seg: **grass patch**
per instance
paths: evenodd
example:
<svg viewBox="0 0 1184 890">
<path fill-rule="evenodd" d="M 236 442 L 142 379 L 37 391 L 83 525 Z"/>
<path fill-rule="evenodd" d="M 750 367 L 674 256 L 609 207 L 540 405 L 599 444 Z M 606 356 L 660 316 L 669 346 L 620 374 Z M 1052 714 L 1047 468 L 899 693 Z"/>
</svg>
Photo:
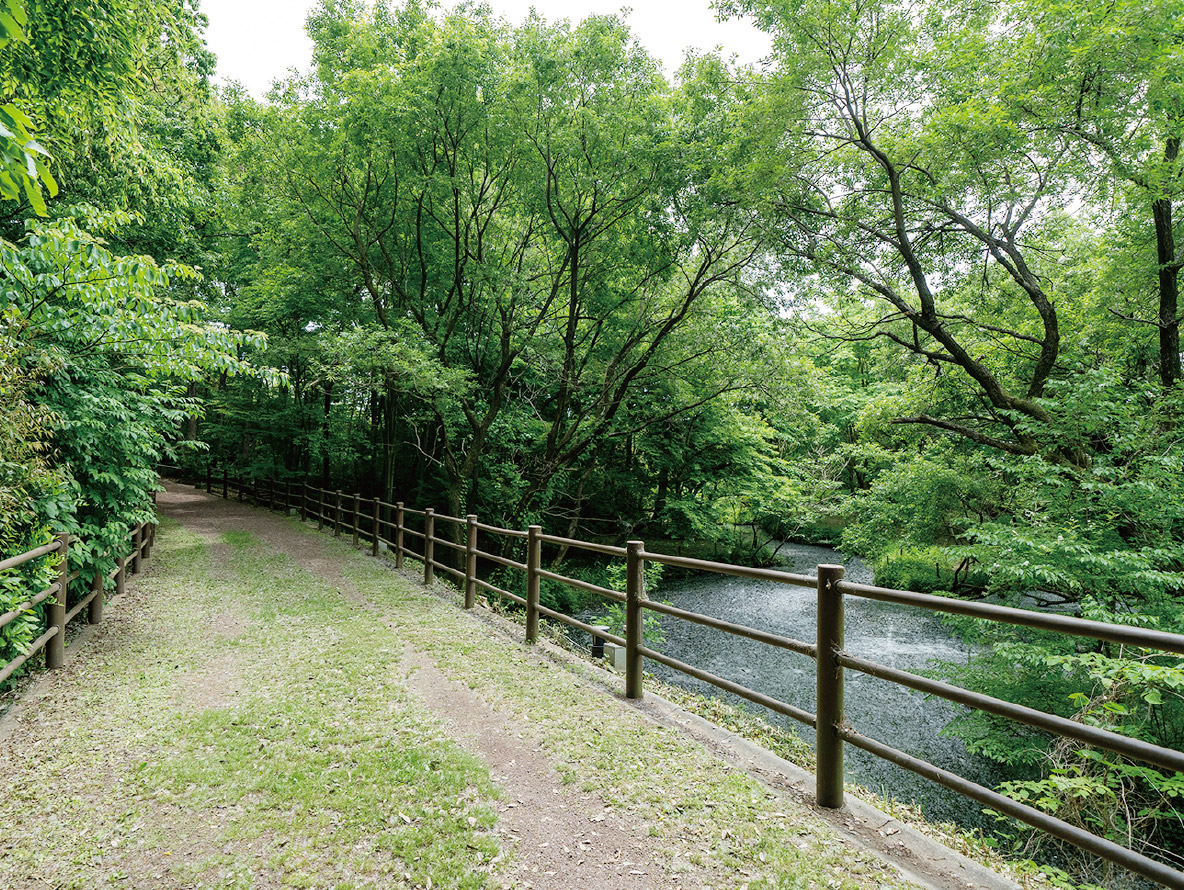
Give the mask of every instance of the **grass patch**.
<svg viewBox="0 0 1184 890">
<path fill-rule="evenodd" d="M 481 888 L 503 857 L 493 835 L 495 789 L 484 766 L 455 745 L 409 695 L 401 677 L 399 641 L 325 584 L 243 533 L 228 533 L 213 554 L 201 539 L 169 523 L 159 535 L 153 574 L 139 578 L 114 621 L 70 670 L 72 676 L 36 708 L 37 725 L 28 727 L 34 761 L 16 770 L 12 793 L 0 799 L 6 855 L 0 863 L 0 886 L 121 886 L 129 874 L 157 876 L 159 886 L 229 888 L 271 886 L 351 888 L 396 886 Z"/>
<path fill-rule="evenodd" d="M 523 731 L 537 738 L 566 779 L 586 792 L 595 792 L 612 807 L 633 815 L 649 828 L 655 859 L 676 873 L 690 864 L 713 873 L 720 886 L 759 888 L 883 888 L 903 884 L 873 856 L 855 851 L 836 839 L 832 829 L 808 813 L 786 813 L 789 804 L 741 770 L 733 769 L 678 732 L 655 724 L 548 659 L 532 657 L 521 643 L 499 639 L 491 645 L 489 628 L 439 599 L 409 595 L 408 582 L 378 562 L 358 557 L 344 562 L 347 576 L 401 625 L 402 632 L 416 648 L 432 657 L 445 675 L 467 684 L 492 704 L 514 715 Z"/>
<path fill-rule="evenodd" d="M 810 771 L 815 768 L 815 751 L 813 746 L 791 730 L 776 726 L 738 706 L 718 698 L 700 695 L 680 687 L 661 682 L 655 678 L 646 676 L 646 688 L 687 710 L 756 744 L 787 761 Z"/>
</svg>

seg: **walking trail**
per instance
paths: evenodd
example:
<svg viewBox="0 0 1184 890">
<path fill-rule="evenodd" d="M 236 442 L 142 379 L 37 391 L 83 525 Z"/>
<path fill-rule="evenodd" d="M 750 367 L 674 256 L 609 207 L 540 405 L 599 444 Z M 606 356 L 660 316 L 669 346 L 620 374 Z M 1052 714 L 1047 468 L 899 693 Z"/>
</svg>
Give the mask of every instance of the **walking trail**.
<svg viewBox="0 0 1184 890">
<path fill-rule="evenodd" d="M 662 725 L 618 695 L 619 678 L 553 650 L 520 643 L 520 629 L 481 608 L 466 614 L 445 587 L 430 592 L 401 572 L 297 521 L 170 483 L 158 501 L 164 518 L 150 566 L 107 611 L 107 619 L 73 645 L 66 669 L 41 677 L 0 721 L 0 888 L 22 888 L 521 887 L 541 890 L 752 887 L 883 888 L 909 885 L 898 870 L 846 840 L 792 793 L 776 792 L 675 727 Z"/>
</svg>

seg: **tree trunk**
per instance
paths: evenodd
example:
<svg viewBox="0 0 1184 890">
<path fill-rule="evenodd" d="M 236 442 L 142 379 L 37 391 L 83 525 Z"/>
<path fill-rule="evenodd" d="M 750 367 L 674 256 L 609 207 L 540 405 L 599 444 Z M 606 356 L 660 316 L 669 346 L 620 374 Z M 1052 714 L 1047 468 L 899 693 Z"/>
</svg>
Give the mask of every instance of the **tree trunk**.
<svg viewBox="0 0 1184 890">
<path fill-rule="evenodd" d="M 331 402 L 332 383 L 324 383 L 323 388 L 323 433 L 322 456 L 322 487 L 327 489 L 330 485 L 330 466 L 329 439 L 331 431 L 330 417 L 332 401 Z"/>
<path fill-rule="evenodd" d="M 668 496 L 669 478 L 668 467 L 662 466 L 659 471 L 658 485 L 653 508 L 652 517 L 653 521 L 657 522 L 661 513 L 664 508 Z"/>
<path fill-rule="evenodd" d="M 187 419 L 187 424 L 185 438 L 188 442 L 197 440 L 197 419 L 196 415 L 190 414 Z M 187 395 L 189 399 L 195 399 L 197 392 L 197 385 L 195 381 L 188 384 Z"/>
<path fill-rule="evenodd" d="M 1159 301 L 1158 323 L 1159 327 L 1160 377 L 1164 387 L 1172 387 L 1181 379 L 1178 309 L 1179 297 L 1179 269 L 1176 258 L 1176 248 L 1173 229 L 1172 202 L 1170 196 L 1162 196 L 1153 203 L 1153 213 L 1156 235 L 1158 267 Z M 1180 142 L 1179 138 L 1170 138 L 1165 148 L 1165 161 L 1170 166 L 1175 162 L 1179 154 Z"/>
</svg>

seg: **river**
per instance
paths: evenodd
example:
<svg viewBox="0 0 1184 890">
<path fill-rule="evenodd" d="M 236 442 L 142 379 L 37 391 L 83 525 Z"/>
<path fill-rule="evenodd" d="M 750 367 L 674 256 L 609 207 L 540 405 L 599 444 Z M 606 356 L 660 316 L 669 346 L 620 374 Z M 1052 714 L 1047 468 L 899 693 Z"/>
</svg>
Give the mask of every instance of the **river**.
<svg viewBox="0 0 1184 890">
<path fill-rule="evenodd" d="M 847 669 L 844 706 L 849 721 L 864 734 L 988 786 L 994 777 L 991 763 L 969 754 L 958 740 L 938 736 L 945 723 L 958 712 L 958 706 Z M 662 615 L 663 642 L 653 648 L 701 668 L 812 712 L 815 698 L 815 672 L 813 659 Z M 751 581 L 725 576 L 704 576 L 660 586 L 654 597 L 685 609 L 808 642 L 815 640 L 816 595 L 813 590 L 769 582 Z M 845 649 L 852 654 L 905 670 L 924 668 L 936 660 L 966 662 L 968 648 L 949 634 L 934 616 L 924 611 L 852 597 L 846 597 Z M 931 821 L 954 821 L 966 826 L 984 824 L 980 806 L 900 768 L 846 746 L 846 779 L 902 801 L 918 803 Z M 872 583 L 872 570 L 859 559 L 846 559 L 830 548 L 788 544 L 779 552 L 790 572 L 814 575 L 817 564 L 845 564 L 847 581 Z M 657 663 L 647 661 L 645 669 L 671 684 L 738 702 L 737 698 Z M 813 741 L 813 729 L 747 702 L 744 707 Z"/>
</svg>

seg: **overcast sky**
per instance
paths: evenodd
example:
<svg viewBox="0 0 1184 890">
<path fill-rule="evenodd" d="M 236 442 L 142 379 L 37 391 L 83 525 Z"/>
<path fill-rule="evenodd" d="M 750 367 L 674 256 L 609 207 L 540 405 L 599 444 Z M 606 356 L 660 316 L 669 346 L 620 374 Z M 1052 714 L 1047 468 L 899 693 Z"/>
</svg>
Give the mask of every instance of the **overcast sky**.
<svg viewBox="0 0 1184 890">
<path fill-rule="evenodd" d="M 304 31 L 304 21 L 315 0 L 202 0 L 201 8 L 210 20 L 205 39 L 218 58 L 218 80 L 239 80 L 255 97 L 262 97 L 273 81 L 293 69 L 306 70 L 311 58 L 311 43 Z M 708 0 L 634 0 L 627 20 L 643 45 L 664 62 L 669 75 L 680 66 L 686 48 L 723 48 L 726 55 L 735 54 L 741 62 L 755 62 L 769 52 L 770 39 L 746 21 L 717 22 Z M 618 12 L 624 4 L 608 0 L 493 0 L 489 4 L 512 23 L 519 25 L 533 5 L 548 21 L 566 17 L 576 22 L 589 14 Z"/>
</svg>

